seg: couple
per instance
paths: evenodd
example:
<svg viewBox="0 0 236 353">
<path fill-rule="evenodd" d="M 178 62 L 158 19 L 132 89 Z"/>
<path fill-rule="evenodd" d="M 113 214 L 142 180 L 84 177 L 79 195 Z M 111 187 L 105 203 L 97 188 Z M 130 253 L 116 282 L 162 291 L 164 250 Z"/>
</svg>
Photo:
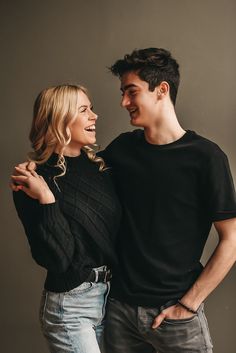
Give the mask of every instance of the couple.
<svg viewBox="0 0 236 353">
<path fill-rule="evenodd" d="M 34 152 L 29 157 L 37 166 L 36 170 L 25 164 L 17 166 L 12 185 L 14 200 L 18 214 L 24 226 L 33 257 L 37 263 L 48 270 L 41 305 L 40 316 L 43 333 L 47 339 L 51 352 L 97 353 L 104 350 L 108 353 L 169 353 L 212 352 L 212 344 L 202 303 L 223 279 L 235 262 L 236 256 L 236 197 L 227 157 L 216 144 L 189 130 L 185 131 L 178 122 L 174 108 L 179 82 L 179 65 L 167 50 L 155 48 L 148 48 L 134 51 L 111 66 L 111 72 L 120 78 L 122 95 L 121 105 L 128 110 L 132 126 L 144 128 L 121 134 L 103 151 L 96 155 L 91 146 L 96 142 L 95 131 L 97 116 L 94 112 L 86 89 L 80 86 L 64 85 L 43 90 L 36 100 L 30 138 Z M 218 233 L 220 241 L 204 269 L 199 260 L 213 222 Z M 102 334 L 106 307 L 104 340 Z"/>
</svg>

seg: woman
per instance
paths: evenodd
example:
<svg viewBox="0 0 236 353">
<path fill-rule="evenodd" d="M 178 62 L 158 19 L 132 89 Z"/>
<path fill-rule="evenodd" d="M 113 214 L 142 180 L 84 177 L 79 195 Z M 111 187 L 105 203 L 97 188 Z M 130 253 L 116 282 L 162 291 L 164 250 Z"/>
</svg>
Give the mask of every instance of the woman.
<svg viewBox="0 0 236 353">
<path fill-rule="evenodd" d="M 93 111 L 86 89 L 80 86 L 70 85 L 63 85 L 43 90 L 38 96 L 34 105 L 34 115 L 30 135 L 33 151 L 29 158 L 37 164 L 37 171 L 30 171 L 20 168 L 16 168 L 19 175 L 11 177 L 17 185 L 13 194 L 18 215 L 22 222 L 31 248 L 32 255 L 37 263 L 47 269 L 47 274 L 40 309 L 40 318 L 42 330 L 48 342 L 51 352 L 62 353 L 66 352 L 99 353 L 102 339 L 104 313 L 111 275 L 110 269 L 116 262 L 113 248 L 114 238 L 120 221 L 120 207 L 110 179 L 109 172 L 104 163 L 88 145 L 92 145 L 96 142 L 95 131 L 97 116 Z"/>
</svg>

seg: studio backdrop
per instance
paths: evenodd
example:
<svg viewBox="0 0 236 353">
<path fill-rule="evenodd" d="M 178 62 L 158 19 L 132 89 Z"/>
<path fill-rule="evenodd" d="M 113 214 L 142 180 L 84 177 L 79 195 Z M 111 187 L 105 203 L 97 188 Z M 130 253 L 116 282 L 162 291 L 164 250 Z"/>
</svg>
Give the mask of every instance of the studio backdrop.
<svg viewBox="0 0 236 353">
<path fill-rule="evenodd" d="M 95 110 L 99 115 L 97 126 L 97 141 L 103 148 L 115 137 L 122 132 L 132 130 L 127 112 L 121 109 L 119 81 L 110 74 L 107 68 L 117 59 L 136 48 L 161 47 L 169 49 L 180 64 L 181 80 L 176 108 L 178 117 L 183 128 L 193 130 L 219 144 L 229 158 L 234 179 L 236 175 L 235 148 L 236 114 L 236 72 L 235 68 L 236 46 L 235 36 L 236 30 L 236 0 L 118 0 L 44 0 L 18 1 L 1 1 L 0 9 L 1 23 L 1 179 L 1 302 L 1 318 L 0 323 L 1 351 L 5 353 L 43 353 L 48 351 L 38 323 L 38 308 L 45 275 L 45 271 L 33 262 L 27 241 L 13 205 L 11 192 L 7 185 L 13 166 L 17 163 L 25 160 L 30 147 L 28 136 L 32 115 L 32 104 L 39 91 L 48 86 L 64 83 L 79 83 L 89 88 Z M 235 353 L 236 341 L 235 328 L 236 306 L 235 267 L 222 283 L 206 301 L 206 308 L 215 348 L 214 353 Z M 216 244 L 217 239 L 213 229 L 202 260 L 204 264 Z"/>
</svg>

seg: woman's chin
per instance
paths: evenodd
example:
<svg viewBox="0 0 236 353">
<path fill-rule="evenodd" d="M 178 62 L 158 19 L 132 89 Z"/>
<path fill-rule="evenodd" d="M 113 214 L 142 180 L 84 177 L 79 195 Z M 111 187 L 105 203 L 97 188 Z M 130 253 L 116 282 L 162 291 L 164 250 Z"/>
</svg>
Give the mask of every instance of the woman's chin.
<svg viewBox="0 0 236 353">
<path fill-rule="evenodd" d="M 87 144 L 90 145 L 97 143 L 96 142 L 96 138 L 95 137 L 90 139 L 89 140 Z"/>
</svg>

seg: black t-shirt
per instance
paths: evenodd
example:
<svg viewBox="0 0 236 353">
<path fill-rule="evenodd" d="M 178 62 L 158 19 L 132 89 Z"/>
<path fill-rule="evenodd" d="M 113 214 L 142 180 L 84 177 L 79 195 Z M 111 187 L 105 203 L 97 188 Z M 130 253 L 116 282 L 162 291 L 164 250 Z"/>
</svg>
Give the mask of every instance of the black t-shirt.
<svg viewBox="0 0 236 353">
<path fill-rule="evenodd" d="M 108 165 L 112 167 L 112 172 L 123 208 L 124 213 L 118 237 L 117 248 L 120 263 L 119 270 L 114 277 L 112 289 L 112 296 L 132 304 L 147 306 L 160 306 L 170 300 L 174 300 L 181 297 L 190 287 L 202 271 L 200 260 L 211 226 L 212 222 L 236 217 L 236 197 L 227 157 L 216 144 L 198 135 L 192 131 L 187 131 L 182 138 L 172 143 L 164 145 L 157 145 L 149 144 L 145 139 L 143 130 L 137 130 L 122 134 L 111 143 L 102 154 Z"/>
</svg>

